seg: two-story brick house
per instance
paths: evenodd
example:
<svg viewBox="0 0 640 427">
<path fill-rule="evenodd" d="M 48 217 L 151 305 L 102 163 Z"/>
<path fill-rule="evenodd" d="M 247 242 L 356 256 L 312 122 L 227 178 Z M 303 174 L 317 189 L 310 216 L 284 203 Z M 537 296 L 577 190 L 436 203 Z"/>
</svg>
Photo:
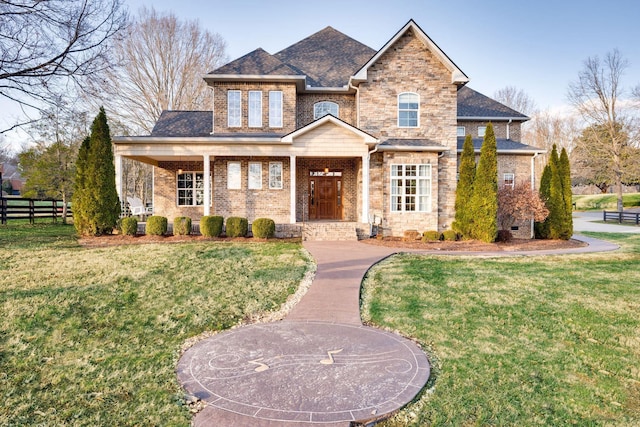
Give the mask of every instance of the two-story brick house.
<svg viewBox="0 0 640 427">
<path fill-rule="evenodd" d="M 114 138 L 117 171 L 124 156 L 154 165 L 154 213 L 170 218 L 185 215 L 197 220 L 203 215 L 244 216 L 250 221 L 261 216 L 274 219 L 280 229 L 295 230 L 304 225 L 329 222 L 344 224 L 354 238 L 356 228 L 368 232 L 370 223 L 379 223 L 387 235 L 401 235 L 406 229 L 441 230 L 449 229 L 453 220 L 458 161 L 465 133 L 472 134 L 479 153 L 485 125 L 492 121 L 498 141 L 499 181 L 508 185 L 518 181 L 533 182 L 533 159 L 541 150 L 520 143 L 520 125 L 529 118 L 465 86 L 469 79 L 414 21 L 407 22 L 378 52 L 329 27 L 273 55 L 258 49 L 213 71 L 203 77 L 213 92 L 213 111 L 164 111 L 149 136 Z M 528 227 L 520 232 L 528 237 Z"/>
</svg>

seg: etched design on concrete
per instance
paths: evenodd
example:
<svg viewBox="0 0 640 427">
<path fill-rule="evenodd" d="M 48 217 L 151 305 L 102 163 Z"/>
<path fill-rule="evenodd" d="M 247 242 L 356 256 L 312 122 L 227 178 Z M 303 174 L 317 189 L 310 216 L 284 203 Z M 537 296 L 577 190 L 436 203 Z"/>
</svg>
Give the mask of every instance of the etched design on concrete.
<svg viewBox="0 0 640 427">
<path fill-rule="evenodd" d="M 429 378 L 429 364 L 423 352 L 412 342 L 393 334 L 362 326 L 333 324 L 321 322 L 284 322 L 249 326 L 222 333 L 196 344 L 183 355 L 178 365 L 178 376 L 187 391 L 213 407 L 243 415 L 274 421 L 301 421 L 315 423 L 368 420 L 375 414 L 384 414 L 399 408 L 415 397 Z"/>
</svg>

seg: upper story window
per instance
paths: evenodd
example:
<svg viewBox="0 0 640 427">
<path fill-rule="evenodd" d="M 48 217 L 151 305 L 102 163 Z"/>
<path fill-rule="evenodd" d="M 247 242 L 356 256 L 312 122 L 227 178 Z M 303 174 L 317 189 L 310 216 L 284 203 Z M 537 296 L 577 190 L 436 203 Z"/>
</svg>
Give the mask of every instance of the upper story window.
<svg viewBox="0 0 640 427">
<path fill-rule="evenodd" d="M 457 137 L 465 137 L 466 135 L 466 131 L 464 126 L 457 126 Z"/>
<path fill-rule="evenodd" d="M 419 123 L 418 121 L 419 113 L 419 95 L 415 93 L 401 93 L 398 97 L 398 126 L 401 127 L 410 127 L 408 128 L 418 127 Z"/>
<path fill-rule="evenodd" d="M 228 120 L 228 127 L 241 127 L 242 116 L 241 109 L 241 91 L 237 90 L 229 90 L 227 94 L 228 94 L 227 106 Z"/>
<path fill-rule="evenodd" d="M 337 103 L 329 101 L 321 101 L 323 102 L 318 102 L 314 104 L 314 120 L 322 117 L 328 114 L 338 117 L 339 111 L 339 107 Z"/>
<path fill-rule="evenodd" d="M 486 130 L 486 126 L 478 126 L 478 137 L 484 137 L 485 135 Z"/>
<path fill-rule="evenodd" d="M 248 127 L 262 127 L 262 91 L 248 91 Z"/>
<path fill-rule="evenodd" d="M 283 91 L 269 91 L 269 127 L 283 127 Z"/>
</svg>

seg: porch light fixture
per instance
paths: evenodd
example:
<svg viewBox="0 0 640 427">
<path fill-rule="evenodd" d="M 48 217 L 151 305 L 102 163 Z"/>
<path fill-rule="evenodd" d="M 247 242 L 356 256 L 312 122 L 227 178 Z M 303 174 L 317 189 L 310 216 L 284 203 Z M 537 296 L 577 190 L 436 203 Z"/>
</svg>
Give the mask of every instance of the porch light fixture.
<svg viewBox="0 0 640 427">
<path fill-rule="evenodd" d="M 329 168 L 327 167 L 325 167 L 324 170 L 325 173 L 328 173 L 329 172 Z"/>
<path fill-rule="evenodd" d="M 183 173 L 183 169 L 182 168 L 178 168 L 177 172 L 179 175 Z"/>
</svg>

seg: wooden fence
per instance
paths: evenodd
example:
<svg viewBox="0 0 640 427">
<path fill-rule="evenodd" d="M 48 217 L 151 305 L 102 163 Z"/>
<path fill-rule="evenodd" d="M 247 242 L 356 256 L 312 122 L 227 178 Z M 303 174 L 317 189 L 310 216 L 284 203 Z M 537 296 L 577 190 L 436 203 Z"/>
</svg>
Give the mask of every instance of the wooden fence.
<svg viewBox="0 0 640 427">
<path fill-rule="evenodd" d="M 7 198 L 0 198 L 0 223 L 4 225 L 10 220 L 27 219 L 33 224 L 36 218 L 50 218 L 56 223 L 58 218 L 62 218 L 63 210 L 63 202 L 55 200 L 32 199 L 18 198 L 11 197 Z M 67 207 L 67 217 L 71 216 L 72 212 L 68 202 Z"/>
<path fill-rule="evenodd" d="M 640 212 L 630 212 L 608 211 L 603 211 L 603 219 L 605 222 L 613 220 L 619 223 L 627 222 L 634 223 L 637 225 L 640 225 Z"/>
</svg>

